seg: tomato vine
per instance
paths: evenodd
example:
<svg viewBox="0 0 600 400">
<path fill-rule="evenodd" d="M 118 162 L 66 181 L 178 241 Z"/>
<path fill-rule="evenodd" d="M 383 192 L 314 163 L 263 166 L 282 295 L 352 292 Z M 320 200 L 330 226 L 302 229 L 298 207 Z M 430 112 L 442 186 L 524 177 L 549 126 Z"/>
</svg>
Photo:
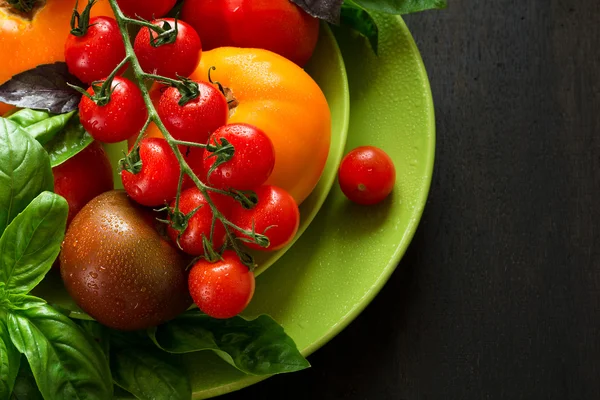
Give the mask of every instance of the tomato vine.
<svg viewBox="0 0 600 400">
<path fill-rule="evenodd" d="M 213 213 L 213 228 L 217 219 L 223 224 L 231 247 L 245 264 L 251 269 L 255 267 L 253 258 L 240 247 L 234 234 L 234 230 L 249 238 L 260 247 L 266 248 L 270 245 L 268 237 L 253 230 L 246 230 L 229 221 L 218 209 L 209 195 L 209 192 L 224 194 L 232 197 L 246 206 L 257 203 L 252 193 L 240 192 L 230 192 L 210 187 L 202 182 L 196 175 L 186 161 L 179 147 L 184 146 L 207 147 L 203 144 L 186 142 L 175 139 L 169 132 L 162 121 L 151 99 L 149 91 L 145 84 L 147 80 L 158 81 L 176 87 L 188 101 L 197 96 L 197 83 L 185 78 L 175 80 L 161 76 L 144 72 L 137 58 L 129 38 L 128 25 L 132 24 L 142 26 L 147 26 L 148 22 L 127 17 L 120 8 L 116 0 L 108 0 L 112 9 L 120 31 L 126 52 L 125 58 L 114 71 L 119 70 L 125 63 L 129 65 L 135 80 L 141 91 L 148 113 L 148 119 L 146 127 L 150 122 L 154 122 L 166 140 L 178 161 L 181 169 L 181 176 L 188 175 L 205 198 Z M 179 184 L 175 205 L 175 209 L 169 212 L 189 220 L 190 215 L 184 215 L 178 208 L 183 185 Z M 145 130 L 142 130 L 137 138 L 130 154 L 135 154 Z M 133 160 L 126 158 L 122 165 L 139 165 L 139 160 Z M 232 156 L 235 150 L 231 145 L 223 144 Z M 216 261 L 210 253 L 204 256 Z"/>
</svg>

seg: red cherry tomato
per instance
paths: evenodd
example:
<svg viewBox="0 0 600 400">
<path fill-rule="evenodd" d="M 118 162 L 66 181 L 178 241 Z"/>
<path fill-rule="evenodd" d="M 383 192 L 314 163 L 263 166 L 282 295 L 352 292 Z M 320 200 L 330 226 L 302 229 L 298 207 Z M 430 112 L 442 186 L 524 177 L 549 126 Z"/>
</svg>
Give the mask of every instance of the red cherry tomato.
<svg viewBox="0 0 600 400">
<path fill-rule="evenodd" d="M 206 51 L 219 47 L 232 47 L 259 48 L 269 50 L 279 54 L 291 60 L 300 66 L 304 66 L 311 57 L 316 45 L 319 33 L 319 21 L 308 14 L 289 0 L 186 0 L 182 8 L 181 17 L 198 31 Z"/>
<path fill-rule="evenodd" d="M 123 13 L 130 18 L 141 18 L 145 20 L 149 20 L 162 17 L 170 11 L 174 6 L 177 0 L 146 0 L 142 1 L 138 0 L 116 0 Z"/>
<path fill-rule="evenodd" d="M 82 81 L 88 84 L 95 81 L 106 78 L 126 56 L 125 49 L 117 23 L 114 19 L 109 17 L 100 16 L 91 18 L 89 22 L 89 27 L 86 33 L 82 36 L 76 36 L 72 34 L 68 35 L 65 45 L 65 60 L 70 73 L 74 75 Z"/>
<path fill-rule="evenodd" d="M 255 243 L 244 243 L 247 247 L 258 250 L 274 251 L 283 248 L 292 241 L 298 230 L 300 219 L 299 209 L 295 201 L 291 195 L 283 189 L 274 186 L 266 185 L 259 188 L 256 192 L 259 200 L 257 205 L 253 208 L 249 210 L 243 207 L 238 202 L 232 209 L 230 216 L 230 221 L 241 228 L 248 231 L 252 231 L 253 226 L 256 233 L 262 234 L 268 237 L 270 241 L 269 247 L 264 248 Z M 248 237 L 238 232 L 239 237 Z"/>
<path fill-rule="evenodd" d="M 272 173 L 275 163 L 275 151 L 272 143 L 268 136 L 261 130 L 251 125 L 238 123 L 224 126 L 220 128 L 211 135 L 208 143 L 215 146 L 222 143 L 222 138 L 234 146 L 234 154 L 231 159 L 218 166 L 211 172 L 210 171 L 217 159 L 212 152 L 205 150 L 203 156 L 203 168 L 208 184 L 215 188 L 226 190 L 232 189 L 243 190 L 252 190 L 264 184 Z"/>
<path fill-rule="evenodd" d="M 382 150 L 378 148 L 370 146 L 365 146 L 356 148 L 346 155 L 342 161 L 338 174 L 340 187 L 346 196 L 353 202 L 364 205 L 370 205 L 378 203 L 385 199 L 392 191 L 395 183 L 396 175 L 394 164 L 390 157 Z"/>
<path fill-rule="evenodd" d="M 79 153 L 65 162 L 53 168 L 54 182 L 54 187 L 55 193 L 62 196 L 67 200 L 69 207 L 67 226 L 69 226 L 72 220 L 79 211 L 90 201 L 97 196 L 114 188 L 112 169 L 108 158 L 104 150 L 98 142 L 94 142 Z"/>
<path fill-rule="evenodd" d="M 145 138 L 140 143 L 139 153 L 142 164 L 141 171 L 136 174 L 123 170 L 121 174 L 123 185 L 126 191 L 131 198 L 140 204 L 147 206 L 159 206 L 169 202 L 176 197 L 177 192 L 180 169 L 179 163 L 165 139 L 157 138 Z"/>
<path fill-rule="evenodd" d="M 184 22 L 179 20 L 177 23 L 177 35 L 174 43 L 165 44 L 155 47 L 151 43 L 151 34 L 153 39 L 159 35 L 147 27 L 143 27 L 136 36 L 134 44 L 134 50 L 142 68 L 145 72 L 164 76 L 172 79 L 176 79 L 178 75 L 186 77 L 192 74 L 196 68 L 201 58 L 202 48 L 200 38 L 196 32 L 191 26 Z M 163 19 L 152 21 L 152 24 L 161 27 L 167 22 L 173 30 L 175 27 L 175 20 L 171 18 Z"/>
<path fill-rule="evenodd" d="M 191 270 L 188 280 L 190 293 L 194 301 L 201 311 L 214 318 L 223 319 L 231 318 L 242 312 L 246 307 L 254 294 L 255 284 L 254 274 L 240 260 L 235 251 L 227 250 L 222 254 L 222 260 L 212 263 L 205 260 L 198 261 Z"/>
<path fill-rule="evenodd" d="M 147 110 L 140 89 L 128 79 L 120 77 L 115 77 L 111 85 L 112 91 L 109 102 L 104 105 L 97 104 L 87 96 L 83 96 L 79 105 L 80 119 L 83 126 L 96 140 L 108 143 L 116 143 L 127 139 L 131 136 L 140 132 L 144 125 L 148 116 Z M 90 95 L 94 95 L 94 90 L 91 86 L 87 91 Z"/>
<path fill-rule="evenodd" d="M 180 198 L 179 209 L 183 214 L 187 215 L 196 210 L 192 217 L 188 220 L 186 229 L 181 234 L 169 224 L 168 231 L 168 235 L 174 243 L 178 243 L 181 249 L 188 254 L 195 256 L 199 256 L 204 255 L 203 236 L 210 240 L 213 216 L 213 212 L 208 202 L 198 188 L 192 188 L 182 192 Z M 218 253 L 225 242 L 226 234 L 223 224 L 217 219 L 214 226 L 214 230 L 212 234 L 213 240 L 213 249 Z M 219 201 L 219 197 L 211 196 L 211 200 L 220 212 L 224 213 L 228 211 L 229 204 Z M 175 200 L 169 205 L 173 209 L 175 206 Z"/>
<path fill-rule="evenodd" d="M 171 87 L 167 88 L 163 93 L 157 105 L 157 111 L 166 128 L 175 139 L 198 143 L 206 143 L 210 134 L 222 126 L 226 124 L 229 111 L 227 102 L 222 93 L 210 84 L 206 82 L 197 82 L 199 86 L 200 95 L 185 104 L 181 107 L 178 103 L 182 96 L 177 88 Z"/>
</svg>

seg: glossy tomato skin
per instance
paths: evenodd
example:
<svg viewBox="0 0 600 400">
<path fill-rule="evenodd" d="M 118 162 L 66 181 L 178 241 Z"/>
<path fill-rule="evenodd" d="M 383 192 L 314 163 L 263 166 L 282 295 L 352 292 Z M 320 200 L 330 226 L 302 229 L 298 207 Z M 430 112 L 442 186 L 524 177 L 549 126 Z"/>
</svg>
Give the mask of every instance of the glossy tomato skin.
<svg viewBox="0 0 600 400">
<path fill-rule="evenodd" d="M 141 170 L 138 174 L 134 174 L 125 170 L 121 172 L 122 183 L 128 195 L 139 204 L 151 207 L 165 205 L 175 198 L 177 192 L 180 169 L 179 163 L 165 139 L 155 138 L 145 138 L 140 143 L 139 151 L 142 164 Z"/>
<path fill-rule="evenodd" d="M 109 17 L 99 16 L 90 19 L 90 25 L 85 35 L 79 37 L 71 34 L 67 38 L 64 49 L 66 62 L 70 72 L 82 81 L 88 84 L 105 78 L 110 74 L 125 57 L 125 49 L 117 23 L 114 19 Z"/>
<path fill-rule="evenodd" d="M 118 0 L 117 2 L 123 13 L 130 18 L 141 18 L 145 20 L 151 20 L 155 18 L 159 18 L 167 14 L 174 6 L 177 0 L 146 0 L 142 1 L 138 0 Z"/>
<path fill-rule="evenodd" d="M 60 256 L 61 274 L 67 290 L 71 296 L 82 309 L 102 324 L 118 330 L 140 330 L 168 321 L 186 310 L 193 302 L 188 292 L 186 268 L 190 260 L 159 234 L 155 226 L 155 213 L 136 204 L 122 191 L 111 191 L 98 196 L 85 206 L 75 218 L 67 231 Z"/>
<path fill-rule="evenodd" d="M 269 238 L 270 244 L 268 248 L 264 248 L 255 243 L 244 243 L 247 247 L 258 250 L 269 251 L 279 250 L 287 245 L 292 241 L 298 230 L 300 219 L 299 209 L 291 195 L 283 189 L 273 186 L 265 185 L 256 190 L 259 201 L 255 207 L 249 210 L 236 203 L 231 212 L 230 217 L 230 221 L 244 230 L 250 231 L 254 228 L 256 233 L 263 234 Z"/>
<path fill-rule="evenodd" d="M 179 206 L 182 213 L 187 215 L 194 210 L 198 209 L 188 222 L 188 226 L 180 237 L 178 230 L 173 229 L 170 224 L 168 230 L 168 234 L 172 241 L 178 244 L 182 250 L 188 254 L 195 256 L 199 256 L 204 255 L 203 240 L 203 236 L 210 240 L 213 213 L 211 207 L 199 189 L 195 188 L 191 188 L 181 193 Z M 223 225 L 218 219 L 215 223 L 213 235 L 213 249 L 218 253 L 225 242 L 226 233 Z M 218 197 L 211 196 L 211 199 L 220 212 L 225 213 L 228 211 L 229 205 L 220 201 Z M 170 205 L 171 209 L 175 208 L 175 200 Z"/>
<path fill-rule="evenodd" d="M 377 147 L 369 146 L 363 146 L 353 150 L 345 156 L 341 163 L 338 175 L 340 187 L 346 196 L 353 202 L 364 205 L 372 205 L 381 202 L 392 192 L 396 178 L 396 172 L 393 162 L 387 153 Z"/>
<path fill-rule="evenodd" d="M 80 119 L 83 126 L 96 140 L 107 143 L 116 143 L 127 139 L 131 136 L 140 132 L 148 117 L 147 110 L 140 89 L 128 79 L 116 76 L 113 81 L 111 86 L 113 90 L 108 103 L 104 105 L 97 104 L 87 96 L 83 96 L 79 105 Z M 94 91 L 91 86 L 87 91 L 90 95 L 94 95 Z"/>
<path fill-rule="evenodd" d="M 212 263 L 205 260 L 200 260 L 193 266 L 188 279 L 189 290 L 192 298 L 201 311 L 214 318 L 223 319 L 231 318 L 242 312 L 251 300 L 254 293 L 255 285 L 254 274 L 240 260 L 234 251 L 228 250 L 222 254 L 222 260 Z"/>
<path fill-rule="evenodd" d="M 325 96 L 314 80 L 303 70 L 292 62 L 272 52 L 258 49 L 220 48 L 204 53 L 198 68 L 190 79 L 205 79 L 212 65 L 218 68 L 211 73 L 213 80 L 218 81 L 232 90 L 234 96 L 239 103 L 229 118 L 228 123 L 247 123 L 259 128 L 268 135 L 274 145 L 276 157 L 274 170 L 267 183 L 284 189 L 294 196 L 298 204 L 302 203 L 318 183 L 328 158 L 331 140 L 331 115 Z"/>
<path fill-rule="evenodd" d="M 165 90 L 160 98 L 157 107 L 157 111 L 166 128 L 175 139 L 203 144 L 207 142 L 209 135 L 222 126 L 226 124 L 229 111 L 227 101 L 221 92 L 207 82 L 197 82 L 199 86 L 200 95 L 180 107 L 178 103 L 182 96 L 176 88 L 170 87 Z"/>
<path fill-rule="evenodd" d="M 268 136 L 260 129 L 248 124 L 237 123 L 224 126 L 220 128 L 212 134 L 209 140 L 209 144 L 216 145 L 222 143 L 222 140 L 226 140 L 234 146 L 234 156 L 228 161 L 220 165 L 209 174 L 210 170 L 215 163 L 216 159 L 211 152 L 205 150 L 203 156 L 203 164 L 204 174 L 210 186 L 224 190 L 235 189 L 243 191 L 255 189 L 264 184 L 270 176 L 275 165 L 275 151 L 272 143 Z"/>
<path fill-rule="evenodd" d="M 281 55 L 301 66 L 306 64 L 314 51 L 319 36 L 319 21 L 309 15 L 289 0 L 185 0 L 182 10 L 181 18 L 193 26 L 199 33 L 204 45 L 207 50 L 226 46 L 248 48 L 257 48 L 269 50 Z"/>
<path fill-rule="evenodd" d="M 153 47 L 150 41 L 150 37 L 157 38 L 157 33 L 146 27 L 143 27 L 136 36 L 134 44 L 134 50 L 142 68 L 145 72 L 160 75 L 173 79 L 177 79 L 178 75 L 188 77 L 196 68 L 200 60 L 202 52 L 202 47 L 200 38 L 193 27 L 183 21 L 177 20 L 178 30 L 176 39 L 174 43 Z M 152 21 L 152 24 L 161 27 L 167 21 L 173 28 L 175 25 L 175 20 L 171 18 L 166 18 Z"/>
<path fill-rule="evenodd" d="M 67 228 L 75 216 L 87 203 L 97 196 L 103 193 L 114 189 L 113 175 L 111 166 L 107 154 L 98 142 L 94 142 L 79 153 L 65 162 L 53 168 L 54 182 L 55 193 L 65 198 L 69 205 L 69 211 L 67 223 Z"/>
</svg>

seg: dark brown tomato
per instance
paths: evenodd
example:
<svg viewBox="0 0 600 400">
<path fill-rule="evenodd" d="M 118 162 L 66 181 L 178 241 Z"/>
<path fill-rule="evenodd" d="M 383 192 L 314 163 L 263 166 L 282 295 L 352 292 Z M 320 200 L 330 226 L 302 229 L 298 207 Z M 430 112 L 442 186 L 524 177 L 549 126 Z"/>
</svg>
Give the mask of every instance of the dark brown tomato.
<svg viewBox="0 0 600 400">
<path fill-rule="evenodd" d="M 80 307 L 99 322 L 111 328 L 122 330 L 133 330 L 144 329 L 168 321 L 187 309 L 192 301 L 188 291 L 186 267 L 190 261 L 159 235 L 154 225 L 154 216 L 130 200 L 123 191 L 111 191 L 98 196 L 84 207 L 71 223 L 64 240 L 60 258 L 62 278 L 69 293 Z"/>
</svg>

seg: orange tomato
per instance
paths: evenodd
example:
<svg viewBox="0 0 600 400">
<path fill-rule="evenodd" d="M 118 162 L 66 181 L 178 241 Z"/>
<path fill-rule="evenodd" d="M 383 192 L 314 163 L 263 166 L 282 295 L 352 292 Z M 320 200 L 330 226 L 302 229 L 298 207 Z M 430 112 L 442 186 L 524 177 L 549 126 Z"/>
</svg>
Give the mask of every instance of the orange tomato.
<svg viewBox="0 0 600 400">
<path fill-rule="evenodd" d="M 60 61 L 64 61 L 64 46 L 65 40 L 70 31 L 70 21 L 76 0 L 47 0 L 45 4 L 37 11 L 31 20 L 26 19 L 11 13 L 6 5 L 0 6 L 0 53 L 2 57 L 2 65 L 0 69 L 0 84 L 4 83 L 14 75 L 33 68 L 38 65 Z M 91 16 L 101 15 L 114 16 L 107 0 L 100 0 L 92 8 Z M 80 13 L 87 2 L 81 0 L 78 6 Z M 0 113 L 7 111 L 8 107 L 0 103 Z"/>
<path fill-rule="evenodd" d="M 208 80 L 208 69 L 215 65 L 216 70 L 211 72 L 212 79 L 231 89 L 239 104 L 230 115 L 228 123 L 247 123 L 262 129 L 271 139 L 275 147 L 276 159 L 275 168 L 267 184 L 278 186 L 288 191 L 294 198 L 298 204 L 305 200 L 315 187 L 323 171 L 328 156 L 331 138 L 331 115 L 326 99 L 320 88 L 306 72 L 295 64 L 281 56 L 266 50 L 232 48 L 224 47 L 205 52 L 198 67 L 190 78 L 196 80 Z M 156 126 L 151 126 L 147 132 L 150 137 L 160 135 Z"/>
</svg>

